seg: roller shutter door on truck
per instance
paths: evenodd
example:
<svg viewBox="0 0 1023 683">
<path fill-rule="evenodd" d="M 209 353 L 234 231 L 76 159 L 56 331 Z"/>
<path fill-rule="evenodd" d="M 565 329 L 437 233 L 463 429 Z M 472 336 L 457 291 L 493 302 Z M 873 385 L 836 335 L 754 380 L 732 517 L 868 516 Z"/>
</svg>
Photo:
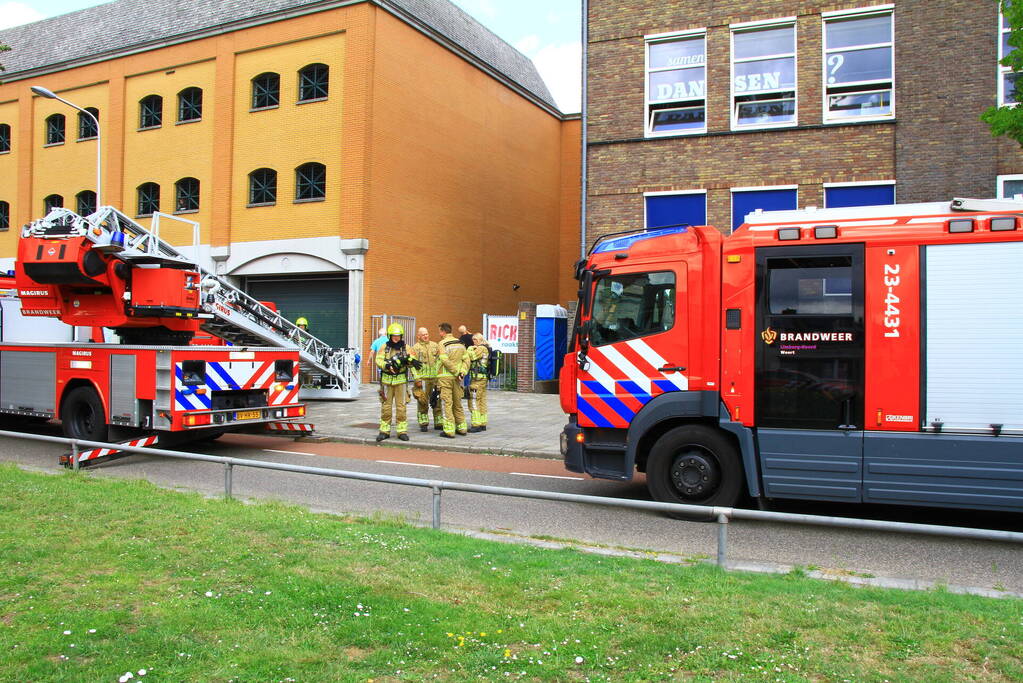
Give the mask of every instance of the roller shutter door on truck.
<svg viewBox="0 0 1023 683">
<path fill-rule="evenodd" d="M 1023 295 L 1023 242 L 982 244 L 934 245 L 925 247 L 925 392 L 925 429 L 938 422 L 945 433 L 958 431 L 992 433 L 992 425 L 1001 425 L 1002 432 L 1023 433 L 1023 318 L 1019 311 Z"/>
<path fill-rule="evenodd" d="M 277 307 L 277 311 L 293 322 L 301 316 L 309 320 L 311 333 L 335 348 L 348 347 L 348 276 L 328 276 L 296 275 L 283 277 L 248 277 L 245 284 L 247 293 L 260 301 L 272 301 Z"/>
</svg>

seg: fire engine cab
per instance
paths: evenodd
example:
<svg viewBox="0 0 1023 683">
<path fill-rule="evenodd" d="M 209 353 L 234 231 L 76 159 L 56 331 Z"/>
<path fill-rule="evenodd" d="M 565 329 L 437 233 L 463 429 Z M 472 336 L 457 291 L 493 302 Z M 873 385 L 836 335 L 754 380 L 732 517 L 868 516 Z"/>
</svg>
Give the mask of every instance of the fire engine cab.
<svg viewBox="0 0 1023 683">
<path fill-rule="evenodd" d="M 713 227 L 680 225 L 601 237 L 576 268 L 580 299 L 572 345 L 560 376 L 561 405 L 570 418 L 561 438 L 566 469 L 623 482 L 644 471 L 652 497 L 663 502 L 731 506 L 745 493 L 757 500 L 792 499 L 1023 511 L 1023 319 L 1017 307 L 1023 296 L 1023 201 L 957 199 L 941 203 L 755 213 L 727 238 Z"/>
</svg>

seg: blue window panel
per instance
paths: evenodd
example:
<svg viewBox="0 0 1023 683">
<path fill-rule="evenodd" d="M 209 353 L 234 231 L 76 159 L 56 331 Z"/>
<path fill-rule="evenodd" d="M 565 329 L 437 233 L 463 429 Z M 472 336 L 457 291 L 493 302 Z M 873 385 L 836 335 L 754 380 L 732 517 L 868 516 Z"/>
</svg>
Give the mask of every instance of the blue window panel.
<svg viewBox="0 0 1023 683">
<path fill-rule="evenodd" d="M 664 226 L 681 224 L 696 225 L 706 225 L 706 196 L 702 193 L 696 194 L 672 195 L 646 196 L 646 225 L 647 229 Z"/>
<path fill-rule="evenodd" d="M 825 207 L 830 208 L 882 205 L 890 205 L 895 203 L 895 187 L 892 183 L 884 185 L 874 185 L 825 188 Z"/>
<path fill-rule="evenodd" d="M 797 209 L 797 189 L 783 189 L 779 190 L 765 190 L 732 192 L 732 231 L 743 224 L 746 215 L 758 209 L 766 211 L 793 210 Z"/>
</svg>

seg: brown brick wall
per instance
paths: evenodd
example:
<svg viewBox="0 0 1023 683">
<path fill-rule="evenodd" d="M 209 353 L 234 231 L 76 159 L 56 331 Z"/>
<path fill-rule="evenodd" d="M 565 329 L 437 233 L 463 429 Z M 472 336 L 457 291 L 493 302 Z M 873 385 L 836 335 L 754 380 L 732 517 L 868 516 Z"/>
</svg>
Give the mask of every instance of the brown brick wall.
<svg viewBox="0 0 1023 683">
<path fill-rule="evenodd" d="M 997 102 L 996 70 L 998 13 L 996 3 L 956 0 L 929 0 L 925 3 L 901 1 L 896 8 L 896 115 L 898 119 L 898 144 L 896 154 L 897 200 L 901 202 L 931 201 L 954 196 L 989 197 L 994 195 L 996 174 L 1023 172 L 1019 147 L 1014 143 L 1003 145 L 991 137 L 987 125 L 978 118 L 983 111 Z M 1001 155 L 1004 167 L 1011 170 L 999 170 Z"/>
<path fill-rule="evenodd" d="M 589 17 L 588 132 L 588 242 L 607 232 L 643 227 L 643 192 L 707 189 L 707 222 L 726 231 L 731 224 L 730 187 L 797 185 L 799 206 L 823 206 L 823 183 L 896 180 L 897 201 L 932 201 L 958 196 L 994 196 L 996 174 L 1023 172 L 1023 156 L 1015 142 L 991 139 L 978 114 L 994 102 L 996 90 L 997 3 L 972 0 L 935 0 L 927 3 L 904 0 L 895 3 L 895 122 L 822 126 L 822 12 L 865 7 L 872 3 L 786 0 L 728 3 L 717 0 L 606 0 L 592 3 Z M 730 23 L 796 17 L 798 128 L 734 133 L 729 130 L 730 94 Z M 707 134 L 644 140 L 645 35 L 707 29 Z"/>
</svg>

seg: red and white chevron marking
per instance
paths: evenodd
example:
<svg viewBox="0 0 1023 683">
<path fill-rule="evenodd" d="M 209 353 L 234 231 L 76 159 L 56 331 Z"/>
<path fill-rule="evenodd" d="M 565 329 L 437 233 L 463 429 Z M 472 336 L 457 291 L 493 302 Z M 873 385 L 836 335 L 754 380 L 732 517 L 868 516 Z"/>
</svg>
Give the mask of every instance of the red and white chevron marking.
<svg viewBox="0 0 1023 683">
<path fill-rule="evenodd" d="M 269 422 L 265 424 L 268 431 L 295 432 L 312 433 L 315 429 L 315 425 L 311 423 L 279 422 Z"/>
<path fill-rule="evenodd" d="M 93 459 L 121 452 L 119 448 L 101 448 L 84 451 L 79 454 L 79 462 Z M 133 447 L 146 447 L 155 444 L 159 436 L 153 435 L 125 442 L 121 445 Z"/>
</svg>

